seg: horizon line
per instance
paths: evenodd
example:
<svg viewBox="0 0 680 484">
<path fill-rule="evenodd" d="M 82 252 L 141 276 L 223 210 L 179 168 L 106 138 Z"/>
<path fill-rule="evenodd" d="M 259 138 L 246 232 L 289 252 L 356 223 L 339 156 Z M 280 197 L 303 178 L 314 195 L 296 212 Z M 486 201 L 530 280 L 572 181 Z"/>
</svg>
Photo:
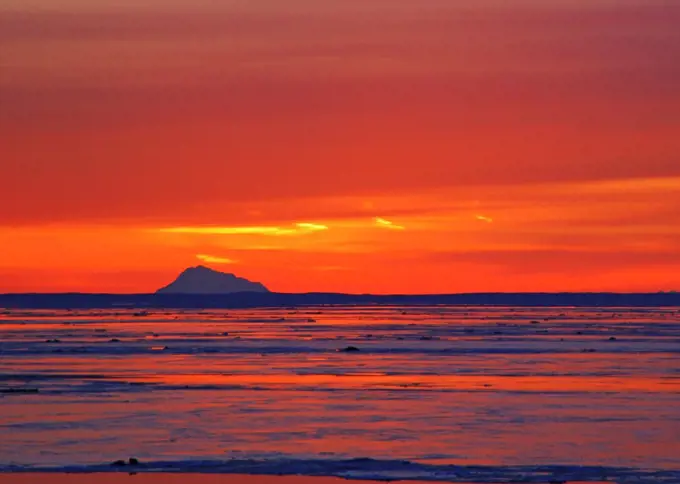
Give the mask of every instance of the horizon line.
<svg viewBox="0 0 680 484">
<path fill-rule="evenodd" d="M 595 295 L 600 294 L 605 295 L 658 295 L 662 294 L 673 295 L 680 295 L 680 291 L 674 290 L 660 290 L 658 291 L 484 291 L 429 293 L 382 293 L 360 292 L 315 291 L 295 292 L 289 292 L 269 291 L 265 292 L 251 291 L 238 291 L 226 293 L 185 293 L 133 292 L 129 293 L 123 292 L 88 292 L 76 291 L 54 292 L 12 292 L 0 293 L 0 297 L 7 296 L 19 296 L 23 295 L 42 296 L 76 295 L 89 296 L 162 296 L 166 297 L 181 296 L 227 296 L 239 294 L 253 294 L 265 297 L 269 295 L 310 295 L 317 294 L 351 296 L 405 297 L 414 296 L 456 296 L 479 295 Z"/>
</svg>

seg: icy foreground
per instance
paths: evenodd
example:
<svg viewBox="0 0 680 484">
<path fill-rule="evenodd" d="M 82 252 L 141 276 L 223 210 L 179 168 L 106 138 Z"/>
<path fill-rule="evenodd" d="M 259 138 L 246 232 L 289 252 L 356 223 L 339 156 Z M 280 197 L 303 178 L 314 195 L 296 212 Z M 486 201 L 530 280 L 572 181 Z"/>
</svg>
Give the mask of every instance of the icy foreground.
<svg viewBox="0 0 680 484">
<path fill-rule="evenodd" d="M 335 476 L 347 479 L 384 481 L 399 480 L 437 481 L 471 483 L 495 483 L 518 482 L 535 483 L 558 482 L 593 482 L 612 481 L 623 484 L 632 483 L 640 484 L 651 483 L 680 483 L 680 471 L 651 470 L 600 466 L 480 466 L 432 465 L 403 461 L 394 461 L 367 459 L 334 460 L 330 459 L 298 459 L 272 458 L 265 460 L 251 460 L 205 461 L 199 460 L 150 462 L 118 469 L 125 472 L 174 473 L 198 473 L 272 475 Z M 88 466 L 68 466 L 37 469 L 41 472 L 96 473 L 113 471 L 111 465 L 92 465 Z M 0 468 L 0 472 L 36 472 L 36 467 L 13 466 Z"/>
<path fill-rule="evenodd" d="M 0 322 L 0 471 L 47 470 L 77 472 L 107 471 L 330 475 L 352 478 L 437 480 L 455 482 L 563 481 L 680 482 L 680 314 L 677 308 L 651 309 L 400 307 L 387 308 L 357 307 L 295 310 L 171 311 L 9 311 Z M 141 462 L 135 467 L 115 467 L 110 463 L 133 456 Z M 340 351 L 353 345 L 358 352 Z"/>
</svg>

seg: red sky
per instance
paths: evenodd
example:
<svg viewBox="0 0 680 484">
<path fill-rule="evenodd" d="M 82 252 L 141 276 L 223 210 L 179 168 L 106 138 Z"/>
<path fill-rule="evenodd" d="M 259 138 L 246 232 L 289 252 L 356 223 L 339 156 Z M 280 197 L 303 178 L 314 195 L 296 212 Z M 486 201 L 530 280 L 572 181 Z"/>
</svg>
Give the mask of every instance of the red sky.
<svg viewBox="0 0 680 484">
<path fill-rule="evenodd" d="M 259 281 L 278 291 L 411 292 L 608 290 L 649 291 L 680 289 L 680 2 L 669 0 L 407 0 L 0 0 L 0 292 L 58 291 L 147 292 L 167 283 L 183 268 L 201 263 Z"/>
</svg>

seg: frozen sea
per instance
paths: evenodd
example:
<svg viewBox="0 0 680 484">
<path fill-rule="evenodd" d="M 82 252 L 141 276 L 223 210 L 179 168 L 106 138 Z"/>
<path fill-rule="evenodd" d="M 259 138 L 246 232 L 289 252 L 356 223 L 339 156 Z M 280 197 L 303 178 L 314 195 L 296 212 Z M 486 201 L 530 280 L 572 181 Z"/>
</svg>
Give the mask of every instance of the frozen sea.
<svg viewBox="0 0 680 484">
<path fill-rule="evenodd" d="M 332 475 L 350 478 L 435 480 L 454 482 L 565 481 L 680 482 L 680 308 L 536 308 L 438 307 L 329 307 L 294 309 L 195 311 L 52 311 L 10 310 L 0 314 L 0 471 L 114 471 Z M 115 460 L 139 458 L 138 466 L 111 466 Z"/>
</svg>

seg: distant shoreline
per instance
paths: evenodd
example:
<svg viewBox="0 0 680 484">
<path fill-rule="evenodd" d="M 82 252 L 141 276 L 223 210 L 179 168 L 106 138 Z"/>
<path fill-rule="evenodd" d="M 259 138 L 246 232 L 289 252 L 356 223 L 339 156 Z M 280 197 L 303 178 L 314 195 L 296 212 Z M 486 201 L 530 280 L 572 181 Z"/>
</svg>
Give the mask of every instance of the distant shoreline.
<svg viewBox="0 0 680 484">
<path fill-rule="evenodd" d="M 680 294 L 673 292 L 645 293 L 478 293 L 456 294 L 386 295 L 327 293 L 260 293 L 249 292 L 225 294 L 100 294 L 76 293 L 44 293 L 0 294 L 0 308 L 11 309 L 109 309 L 114 308 L 177 309 L 219 309 L 330 306 L 363 306 L 368 305 L 391 306 L 496 306 L 539 307 L 680 307 Z"/>
</svg>

